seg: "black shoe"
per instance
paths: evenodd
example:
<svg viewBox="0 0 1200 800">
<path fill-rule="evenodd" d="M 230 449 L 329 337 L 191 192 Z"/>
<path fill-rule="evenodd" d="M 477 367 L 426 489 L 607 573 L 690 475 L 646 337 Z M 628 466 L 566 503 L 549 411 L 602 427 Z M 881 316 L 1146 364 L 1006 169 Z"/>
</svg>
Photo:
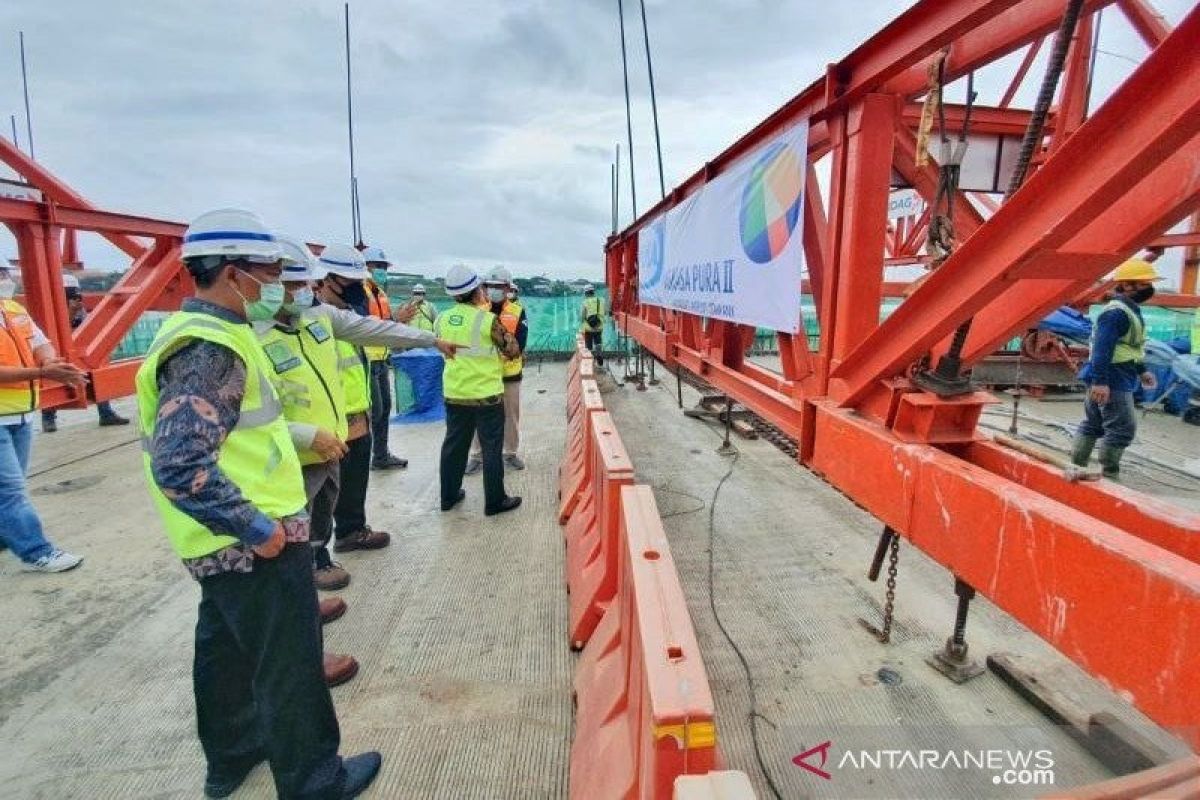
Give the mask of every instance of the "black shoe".
<svg viewBox="0 0 1200 800">
<path fill-rule="evenodd" d="M 119 415 L 114 414 L 110 416 L 101 417 L 99 421 L 99 426 L 103 427 L 112 426 L 122 426 L 130 424 L 130 420 Z"/>
<path fill-rule="evenodd" d="M 209 775 L 206 779 L 204 786 L 205 796 L 209 798 L 225 798 L 231 795 L 237 790 L 259 763 L 267 759 L 264 752 L 247 759 L 246 765 L 237 771 L 223 777 L 216 777 Z"/>
<path fill-rule="evenodd" d="M 404 469 L 408 466 L 408 461 L 395 456 L 389 453 L 383 458 L 377 458 L 373 460 L 372 469 L 377 470 Z"/>
<path fill-rule="evenodd" d="M 441 509 L 443 512 L 451 510 L 463 501 L 466 496 L 466 491 L 460 488 L 457 498 L 452 502 L 448 503 L 443 500 L 441 505 Z"/>
<path fill-rule="evenodd" d="M 58 430 L 57 424 L 55 420 L 44 420 L 42 424 L 42 432 L 47 433 L 52 433 Z"/>
<path fill-rule="evenodd" d="M 346 773 L 341 795 L 342 800 L 351 800 L 361 794 L 373 781 L 380 770 L 382 760 L 381 753 L 371 751 L 344 759 L 343 764 Z"/>
<path fill-rule="evenodd" d="M 491 516 L 510 511 L 519 507 L 522 502 L 522 498 L 518 496 L 511 496 L 504 499 L 498 508 L 485 510 L 485 516 Z"/>
</svg>

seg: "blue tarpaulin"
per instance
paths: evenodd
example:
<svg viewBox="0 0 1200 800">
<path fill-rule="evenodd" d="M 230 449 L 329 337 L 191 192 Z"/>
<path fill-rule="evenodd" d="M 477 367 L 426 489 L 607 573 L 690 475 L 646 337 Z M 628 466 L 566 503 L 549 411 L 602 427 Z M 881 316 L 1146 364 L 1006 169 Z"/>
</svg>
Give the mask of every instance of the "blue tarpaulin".
<svg viewBox="0 0 1200 800">
<path fill-rule="evenodd" d="M 445 409 L 443 397 L 442 381 L 444 361 L 440 352 L 434 348 L 419 348 L 392 355 L 391 362 L 396 369 L 404 372 L 411 384 L 413 399 L 412 407 L 404 413 L 393 416 L 392 421 L 399 424 L 415 424 L 445 420 Z"/>
<path fill-rule="evenodd" d="M 1039 323 L 1038 328 L 1078 342 L 1088 342 L 1091 336 L 1092 328 L 1092 323 L 1089 317 L 1067 306 L 1063 306 L 1048 316 Z"/>
</svg>

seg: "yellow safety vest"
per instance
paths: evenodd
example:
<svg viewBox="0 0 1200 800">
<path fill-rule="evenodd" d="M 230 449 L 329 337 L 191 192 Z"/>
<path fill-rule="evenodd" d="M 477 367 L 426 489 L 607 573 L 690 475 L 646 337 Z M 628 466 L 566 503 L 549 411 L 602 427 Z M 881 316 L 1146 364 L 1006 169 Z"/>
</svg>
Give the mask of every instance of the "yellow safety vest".
<svg viewBox="0 0 1200 800">
<path fill-rule="evenodd" d="M 338 365 L 345 399 L 345 414 L 351 415 L 367 411 L 370 407 L 370 396 L 369 379 L 361 348 L 344 341 L 337 340 Z"/>
<path fill-rule="evenodd" d="M 1105 306 L 1101 313 L 1102 314 L 1114 309 L 1118 309 L 1124 312 L 1130 320 L 1130 326 L 1127 332 L 1116 342 L 1111 362 L 1115 364 L 1144 361 L 1145 355 L 1145 346 L 1146 338 L 1144 324 L 1137 314 L 1124 303 L 1114 299 Z M 1094 349 L 1095 330 L 1093 333 L 1093 340 L 1092 345 Z"/>
<path fill-rule="evenodd" d="M 281 404 L 269 377 L 271 368 L 250 325 L 228 322 L 212 315 L 193 312 L 177 312 L 162 325 L 136 377 L 138 410 L 143 439 L 143 466 L 153 499 L 163 519 L 169 541 L 182 559 L 200 558 L 240 542 L 238 538 L 225 532 L 212 531 L 174 506 L 155 484 L 148 447 L 154 433 L 159 404 L 158 369 L 163 360 L 190 341 L 202 338 L 232 350 L 246 366 L 246 381 L 237 424 L 220 446 L 217 463 L 221 471 L 239 488 L 246 499 L 267 516 L 276 520 L 304 511 L 306 500 L 300 462 L 290 437 Z"/>
<path fill-rule="evenodd" d="M 501 322 L 505 329 L 515 337 L 523 310 L 522 306 L 514 301 L 506 300 L 499 316 Z M 524 361 L 523 354 L 511 359 L 503 358 L 503 378 L 509 378 L 521 375 Z"/>
<path fill-rule="evenodd" d="M 7 367 L 33 368 L 38 367 L 30 342 L 34 334 L 33 323 L 25 308 L 11 299 L 0 300 L 0 312 L 3 316 L 4 325 L 0 325 L 0 365 Z M 39 404 L 39 380 L 0 383 L 0 415 L 13 415 L 27 413 L 37 409 Z"/>
<path fill-rule="evenodd" d="M 385 291 L 369 278 L 363 282 L 367 298 L 367 310 L 370 315 L 388 321 L 392 320 L 390 304 Z M 374 362 L 387 360 L 391 350 L 386 346 L 367 346 L 363 349 L 369 361 Z"/>
<path fill-rule="evenodd" d="M 460 346 L 455 357 L 446 361 L 444 366 L 443 391 L 447 400 L 480 400 L 504 394 L 500 353 L 491 338 L 491 331 L 496 317 L 493 313 L 468 304 L 459 303 L 439 315 L 435 325 L 435 334 L 438 338 Z"/>
<path fill-rule="evenodd" d="M 604 301 L 599 297 L 585 298 L 582 308 L 583 321 L 579 331 L 596 332 L 603 330 L 603 324 L 599 327 L 593 328 L 587 322 L 587 317 L 594 315 L 600 317 L 603 322 L 604 308 Z"/>
<path fill-rule="evenodd" d="M 434 324 L 437 314 L 435 307 L 429 301 L 422 301 L 417 307 L 416 314 L 409 324 L 413 327 L 430 332 L 434 332 Z"/>
<path fill-rule="evenodd" d="M 1200 308 L 1196 308 L 1191 335 L 1191 355 L 1200 355 Z"/>
<path fill-rule="evenodd" d="M 259 333 L 259 341 L 272 367 L 271 380 L 281 400 L 285 419 L 289 422 L 309 424 L 332 433 L 345 442 L 348 431 L 345 413 L 346 400 L 338 365 L 339 355 L 329 316 L 316 309 L 306 309 L 296 322 L 296 330 L 283 329 L 277 325 Z M 307 449 L 299 451 L 300 462 L 305 465 L 319 463 L 325 460 L 313 450 Z"/>
</svg>

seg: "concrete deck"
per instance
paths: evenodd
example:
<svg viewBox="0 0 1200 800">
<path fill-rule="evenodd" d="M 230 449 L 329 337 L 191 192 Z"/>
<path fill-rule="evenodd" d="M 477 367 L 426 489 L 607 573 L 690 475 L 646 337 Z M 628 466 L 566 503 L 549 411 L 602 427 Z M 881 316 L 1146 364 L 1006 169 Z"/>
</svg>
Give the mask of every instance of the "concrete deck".
<svg viewBox="0 0 1200 800">
<path fill-rule="evenodd" d="M 719 479 L 733 466 L 717 502 L 715 600 L 724 622 L 750 662 L 757 690 L 766 765 L 785 796 L 940 797 L 1032 796 L 1042 792 L 1030 787 L 1005 795 L 971 775 L 932 771 L 822 781 L 790 763 L 793 756 L 826 738 L 842 749 L 876 736 L 898 745 L 1052 748 L 1059 788 L 1109 777 L 1106 770 L 989 675 L 957 688 L 925 666 L 923 657 L 944 641 L 954 618 L 950 575 L 909 546 L 902 546 L 893 645 L 878 645 L 856 623 L 860 615 L 877 622 L 884 588 L 863 577 L 879 532 L 879 523 L 764 441 L 740 441 L 737 463 L 716 454 L 720 431 L 678 412 L 671 380 L 643 394 L 621 388 L 605 395 L 643 482 L 655 486 L 718 706 L 719 741 L 730 766 L 750 774 L 762 798 L 770 795 L 750 747 L 748 688 L 739 661 L 715 626 L 708 590 L 708 506 Z M 355 654 L 363 666 L 358 678 L 334 691 L 346 752 L 378 747 L 385 755 L 383 773 L 368 798 L 547 798 L 566 797 L 573 658 L 567 648 L 561 534 L 554 518 L 557 467 L 563 450 L 563 365 L 531 366 L 524 388 L 524 446 L 530 470 L 508 476 L 510 491 L 525 496 L 526 507 L 504 519 L 483 518 L 478 478 L 468 483 L 467 509 L 444 516 L 435 511 L 441 426 L 393 427 L 394 450 L 412 461 L 403 473 L 373 473 L 369 506 L 372 525 L 394 532 L 389 550 L 342 558 L 355 580 L 342 594 L 351 611 L 326 629 L 329 650 Z M 60 414 L 60 433 L 36 437 L 32 488 L 52 539 L 88 558 L 80 570 L 55 577 L 20 574 L 10 554 L 0 554 L 4 609 L 0 624 L 0 798 L 199 798 L 204 767 L 194 734 L 190 678 L 191 641 L 198 590 L 174 560 L 143 486 L 134 429 L 97 429 L 92 411 Z M 1108 709 L 1144 726 L 1146 721 L 986 601 L 973 605 L 968 637 L 977 656 L 1003 649 L 1018 654 L 1024 663 L 1093 711 Z M 268 771 L 260 766 L 236 798 L 273 797 Z M 1147 727 L 1173 753 L 1183 749 Z M 698 396 L 685 386 L 685 405 Z"/>
</svg>

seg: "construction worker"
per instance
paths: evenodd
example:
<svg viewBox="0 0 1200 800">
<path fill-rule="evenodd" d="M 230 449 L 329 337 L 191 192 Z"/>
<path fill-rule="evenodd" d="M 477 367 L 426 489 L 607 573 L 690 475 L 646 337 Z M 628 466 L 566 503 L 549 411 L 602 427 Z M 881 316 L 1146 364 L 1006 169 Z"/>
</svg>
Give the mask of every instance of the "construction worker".
<svg viewBox="0 0 1200 800">
<path fill-rule="evenodd" d="M 33 433 L 30 417 L 39 406 L 39 381 L 49 379 L 78 388 L 84 385 L 87 377 L 83 371 L 58 357 L 52 344 L 34 322 L 24 307 L 12 299 L 17 287 L 6 263 L 0 262 L 0 549 L 12 550 L 26 571 L 49 573 L 63 572 L 79 566 L 83 559 L 56 547 L 46 539 L 40 519 L 27 494 L 26 481 Z"/>
<path fill-rule="evenodd" d="M 594 288 L 590 283 L 584 286 L 584 301 L 581 307 L 581 324 L 580 331 L 584 333 L 585 345 L 594 355 L 597 365 L 603 365 L 603 346 L 602 341 L 604 322 L 606 311 L 603 299 L 597 296 Z"/>
<path fill-rule="evenodd" d="M 249 323 L 271 320 L 286 296 L 279 281 L 285 257 L 274 236 L 253 212 L 224 208 L 196 217 L 183 236 L 182 258 L 196 285 L 196 294 L 162 325 L 136 377 L 138 412 L 143 433 L 145 474 L 169 540 L 200 587 L 193 676 L 199 736 L 207 760 L 206 797 L 230 796 L 259 762 L 268 760 L 280 798 L 355 798 L 374 780 L 382 759 L 375 751 L 344 759 L 338 756 L 340 730 L 323 670 L 322 641 L 301 465 L 271 379 L 273 368 Z"/>
<path fill-rule="evenodd" d="M 282 278 L 286 294 L 283 307 L 272 322 L 255 325 L 264 348 L 276 371 L 272 377 L 282 398 L 284 413 L 301 461 L 311 523 L 310 542 L 314 549 L 314 578 L 319 589 L 330 590 L 345 587 L 350 575 L 333 563 L 326 546 L 333 534 L 333 515 L 339 494 L 341 461 L 348 451 L 347 402 L 339 365 L 339 343 L 362 371 L 353 346 L 415 347 L 438 346 L 452 358 L 453 348 L 436 342 L 432 333 L 422 332 L 408 326 L 324 304 L 316 304 L 310 282 L 326 276 L 318 261 L 301 241 L 280 234 L 278 243 L 294 262 L 285 267 Z M 390 542 L 388 535 L 380 531 L 362 530 L 340 542 L 339 551 L 380 549 Z M 340 615 L 346 609 L 339 599 L 332 607 Z"/>
<path fill-rule="evenodd" d="M 488 310 L 479 276 L 467 266 L 454 266 L 449 271 L 444 285 L 456 304 L 440 314 L 435 325 L 436 337 L 462 347 L 454 359 L 445 362 L 443 380 L 446 411 L 446 434 L 441 453 L 440 472 L 442 511 L 450 511 L 466 497 L 461 485 L 472 440 L 477 431 L 482 447 L 482 463 L 486 516 L 513 510 L 521 504 L 521 497 L 509 497 L 505 491 L 502 452 L 505 425 L 503 369 L 502 359 L 519 357 L 520 349 L 514 336 L 506 330 L 496 315 Z"/>
<path fill-rule="evenodd" d="M 364 348 L 369 364 L 371 400 L 371 422 L 373 449 L 371 468 L 376 470 L 405 469 L 408 464 L 407 460 L 393 455 L 389 449 L 390 416 L 392 409 L 392 383 L 389 348 L 382 346 L 371 346 Z M 368 247 L 362 252 L 369 275 L 363 282 L 366 300 L 366 314 L 382 320 L 392 321 L 393 317 L 386 291 L 390 263 L 382 250 L 376 247 Z"/>
<path fill-rule="evenodd" d="M 509 296 L 512 285 L 512 275 L 505 267 L 496 266 L 484 280 L 484 288 L 491 312 L 496 315 L 507 332 L 513 335 L 517 341 L 521 352 L 516 357 L 503 359 L 503 372 L 505 421 L 503 451 L 503 460 L 506 467 L 516 470 L 525 470 L 525 464 L 519 456 L 520 392 L 523 369 L 523 357 L 528 335 L 528 325 L 525 310 Z M 474 440 L 472 451 L 465 470 L 465 475 L 473 475 L 482 471 L 482 452 L 477 434 Z"/>
<path fill-rule="evenodd" d="M 434 328 L 434 324 L 438 315 L 437 309 L 427 299 L 426 287 L 419 283 L 413 286 L 410 304 L 415 312 L 410 324 L 414 327 L 432 332 Z"/>
<path fill-rule="evenodd" d="M 390 533 L 375 530 L 367 523 L 365 505 L 372 459 L 370 374 L 367 360 L 362 348 L 340 339 L 337 343 L 341 379 L 346 401 L 348 451 L 339 464 L 339 491 L 334 509 L 334 551 L 383 548 L 390 543 Z M 363 284 L 367 274 L 364 260 L 358 250 L 349 245 L 331 244 L 322 251 L 317 266 L 326 273 L 317 285 L 317 297 L 321 302 L 339 309 L 348 309 L 364 317 L 374 318 L 366 313 L 366 291 Z M 339 564 L 331 561 L 317 568 L 316 580 L 319 587 L 328 590 L 341 588 L 349 584 L 350 576 Z"/>
<path fill-rule="evenodd" d="M 1104 475 L 1113 478 L 1119 476 L 1119 465 L 1123 452 L 1134 439 L 1137 427 L 1133 394 L 1139 385 L 1151 391 L 1156 385 L 1155 377 L 1144 367 L 1146 333 L 1140 307 L 1155 294 L 1154 282 L 1161 279 L 1151 263 L 1136 258 L 1122 264 L 1115 272 L 1115 295 L 1102 311 L 1093 329 L 1090 357 L 1078 376 L 1088 387 L 1084 420 L 1080 425 L 1073 443 L 1072 460 L 1077 466 L 1086 466 L 1097 441 L 1102 439 L 1099 458 Z"/>
<path fill-rule="evenodd" d="M 86 316 L 80 283 L 74 275 L 64 272 L 62 279 L 72 328 L 77 328 L 83 321 Z M 112 407 L 109 401 L 101 401 L 96 404 L 100 427 L 129 425 L 130 420 L 118 414 Z M 42 421 L 42 431 L 46 433 L 57 432 L 57 409 L 45 409 L 41 411 Z"/>
</svg>

